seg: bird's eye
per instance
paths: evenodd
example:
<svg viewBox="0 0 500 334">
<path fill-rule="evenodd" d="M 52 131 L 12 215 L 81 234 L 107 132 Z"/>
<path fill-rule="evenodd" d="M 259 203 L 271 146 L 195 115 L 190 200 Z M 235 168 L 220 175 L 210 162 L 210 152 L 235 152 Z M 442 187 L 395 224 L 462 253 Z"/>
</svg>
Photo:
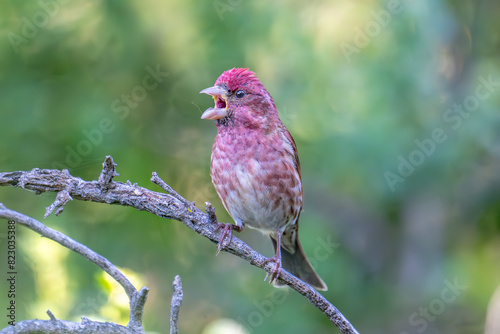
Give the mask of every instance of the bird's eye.
<svg viewBox="0 0 500 334">
<path fill-rule="evenodd" d="M 238 98 L 243 98 L 245 96 L 245 92 L 242 90 L 238 90 L 237 92 L 236 90 L 235 96 Z"/>
</svg>

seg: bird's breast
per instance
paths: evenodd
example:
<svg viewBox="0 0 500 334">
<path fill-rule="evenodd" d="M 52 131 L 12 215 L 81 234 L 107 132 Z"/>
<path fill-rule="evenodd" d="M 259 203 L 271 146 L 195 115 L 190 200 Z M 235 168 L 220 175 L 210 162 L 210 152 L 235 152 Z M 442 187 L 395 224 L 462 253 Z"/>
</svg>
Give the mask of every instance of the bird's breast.
<svg viewBox="0 0 500 334">
<path fill-rule="evenodd" d="M 302 191 L 300 179 L 292 156 L 277 137 L 267 136 L 260 134 L 237 133 L 232 135 L 218 134 L 213 148 L 212 155 L 211 175 L 216 190 L 226 209 L 235 220 L 239 220 L 252 228 L 259 229 L 266 233 L 273 232 L 294 221 L 302 208 Z"/>
</svg>

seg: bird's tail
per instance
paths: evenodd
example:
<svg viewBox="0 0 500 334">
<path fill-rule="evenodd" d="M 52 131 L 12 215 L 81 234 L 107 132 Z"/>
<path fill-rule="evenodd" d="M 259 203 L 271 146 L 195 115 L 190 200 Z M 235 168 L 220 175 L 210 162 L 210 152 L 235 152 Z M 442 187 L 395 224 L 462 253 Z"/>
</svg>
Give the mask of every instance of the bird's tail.
<svg viewBox="0 0 500 334">
<path fill-rule="evenodd" d="M 314 270 L 306 256 L 297 235 L 295 247 L 291 247 L 296 251 L 292 253 L 281 246 L 281 251 L 282 267 L 300 279 L 309 284 L 318 290 L 327 290 L 327 286 Z M 277 247 L 277 242 L 271 236 L 271 238 L 275 252 Z M 276 280 L 274 283 L 275 286 L 284 286 Z"/>
</svg>

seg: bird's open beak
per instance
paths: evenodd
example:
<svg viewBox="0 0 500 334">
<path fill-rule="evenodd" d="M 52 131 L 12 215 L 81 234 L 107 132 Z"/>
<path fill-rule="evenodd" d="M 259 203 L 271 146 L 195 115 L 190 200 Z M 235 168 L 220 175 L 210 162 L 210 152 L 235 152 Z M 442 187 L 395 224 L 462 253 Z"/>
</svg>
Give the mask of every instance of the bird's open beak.
<svg viewBox="0 0 500 334">
<path fill-rule="evenodd" d="M 210 95 L 214 98 L 215 104 L 215 108 L 209 108 L 202 114 L 201 119 L 210 119 L 217 120 L 227 116 L 228 114 L 227 95 L 226 90 L 221 87 L 217 86 L 213 86 L 205 89 L 199 92 L 205 94 Z"/>
</svg>

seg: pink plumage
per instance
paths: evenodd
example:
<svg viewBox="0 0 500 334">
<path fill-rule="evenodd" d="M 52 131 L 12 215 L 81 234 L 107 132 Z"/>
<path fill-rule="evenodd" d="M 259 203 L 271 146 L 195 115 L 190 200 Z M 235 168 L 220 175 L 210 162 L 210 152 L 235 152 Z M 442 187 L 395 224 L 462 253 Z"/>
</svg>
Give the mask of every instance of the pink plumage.
<svg viewBox="0 0 500 334">
<path fill-rule="evenodd" d="M 217 134 L 212 150 L 211 167 L 212 182 L 227 211 L 235 221 L 236 225 L 224 226 L 226 230 L 235 229 L 239 231 L 248 226 L 270 236 L 276 251 L 276 255 L 268 260 L 276 263 L 276 269 L 270 280 L 279 285 L 274 279 L 279 273 L 281 266 L 306 282 L 321 290 L 325 290 L 326 286 L 313 269 L 306 257 L 298 239 L 298 223 L 303 201 L 300 166 L 296 145 L 291 135 L 279 118 L 278 112 L 272 98 L 252 71 L 242 68 L 235 68 L 223 73 L 217 80 L 214 86 L 201 91 L 213 96 L 216 107 L 207 109 L 202 118 L 216 120 Z"/>
</svg>

